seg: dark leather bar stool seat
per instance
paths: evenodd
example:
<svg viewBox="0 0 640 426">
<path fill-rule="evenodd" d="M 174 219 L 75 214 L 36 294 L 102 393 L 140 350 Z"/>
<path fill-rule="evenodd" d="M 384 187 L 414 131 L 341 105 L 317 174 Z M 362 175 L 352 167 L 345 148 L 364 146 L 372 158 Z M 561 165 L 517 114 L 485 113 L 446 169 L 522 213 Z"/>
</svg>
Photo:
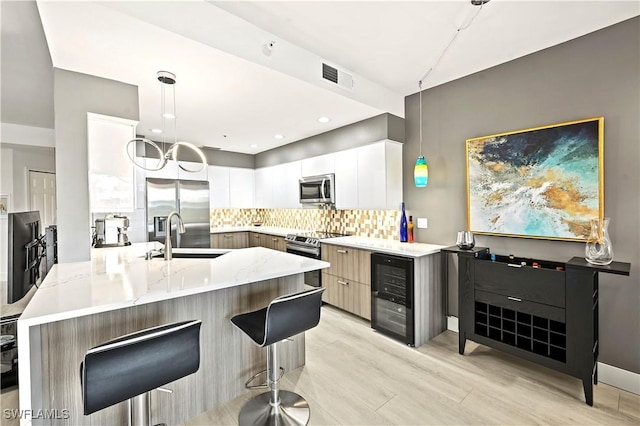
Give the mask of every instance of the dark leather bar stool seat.
<svg viewBox="0 0 640 426">
<path fill-rule="evenodd" d="M 293 392 L 279 390 L 278 382 L 281 376 L 277 356 L 277 343 L 290 337 L 315 327 L 319 324 L 322 299 L 322 294 L 326 288 L 318 288 L 276 298 L 271 301 L 268 306 L 259 310 L 234 316 L 230 321 L 246 334 L 260 347 L 268 346 L 267 361 L 267 386 L 271 391 L 256 396 L 244 405 L 239 415 L 239 425 L 306 425 L 310 417 L 310 411 L 307 401 L 299 395 Z"/>
<path fill-rule="evenodd" d="M 193 320 L 154 327 L 120 337 L 104 343 L 89 350 L 80 366 L 80 375 L 82 390 L 84 414 L 88 415 L 123 401 L 129 400 L 129 425 L 151 426 L 150 405 L 150 391 L 171 382 L 198 371 L 200 364 L 200 333 L 201 321 Z"/>
</svg>

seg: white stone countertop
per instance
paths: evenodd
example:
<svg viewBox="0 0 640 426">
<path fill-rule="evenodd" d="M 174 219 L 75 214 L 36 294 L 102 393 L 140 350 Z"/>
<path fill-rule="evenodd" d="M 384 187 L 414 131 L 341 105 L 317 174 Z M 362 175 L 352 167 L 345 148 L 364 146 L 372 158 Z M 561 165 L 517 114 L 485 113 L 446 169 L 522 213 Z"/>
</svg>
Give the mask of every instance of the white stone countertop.
<svg viewBox="0 0 640 426">
<path fill-rule="evenodd" d="M 397 255 L 411 257 L 420 257 L 438 253 L 446 246 L 440 245 L 421 243 L 404 243 L 394 240 L 351 236 L 339 237 L 320 240 L 324 244 L 329 244 L 350 247 L 378 252 L 382 252 Z"/>
<path fill-rule="evenodd" d="M 25 326 L 36 325 L 170 299 L 222 289 L 329 267 L 330 263 L 260 247 L 233 250 L 213 249 L 174 249 L 173 253 L 187 252 L 226 253 L 216 258 L 174 258 L 168 262 L 161 258 L 145 260 L 144 256 L 147 251 L 164 247 L 159 242 L 133 244 L 126 247 L 92 249 L 92 259 L 88 261 L 59 264 L 54 265 L 25 309 L 18 322 Z"/>
<path fill-rule="evenodd" d="M 307 232 L 309 232 L 305 230 L 295 229 L 276 227 L 264 226 L 257 226 L 247 225 L 249 226 L 237 227 L 214 227 L 210 228 L 210 233 L 217 233 L 240 232 L 246 231 L 253 232 L 273 235 L 285 237 L 288 234 L 292 234 Z"/>
</svg>

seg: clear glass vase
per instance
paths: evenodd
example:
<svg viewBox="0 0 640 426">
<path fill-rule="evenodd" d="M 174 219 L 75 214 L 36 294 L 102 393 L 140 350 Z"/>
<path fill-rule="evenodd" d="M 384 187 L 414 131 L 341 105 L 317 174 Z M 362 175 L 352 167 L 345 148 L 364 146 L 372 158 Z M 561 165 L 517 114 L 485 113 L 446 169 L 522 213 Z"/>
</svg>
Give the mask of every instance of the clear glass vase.
<svg viewBox="0 0 640 426">
<path fill-rule="evenodd" d="M 591 231 L 586 243 L 585 252 L 585 257 L 588 263 L 598 265 L 607 265 L 611 263 L 613 259 L 613 251 L 611 242 L 608 231 L 608 226 L 611 218 L 606 217 L 604 218 L 599 218 L 591 219 Z"/>
</svg>

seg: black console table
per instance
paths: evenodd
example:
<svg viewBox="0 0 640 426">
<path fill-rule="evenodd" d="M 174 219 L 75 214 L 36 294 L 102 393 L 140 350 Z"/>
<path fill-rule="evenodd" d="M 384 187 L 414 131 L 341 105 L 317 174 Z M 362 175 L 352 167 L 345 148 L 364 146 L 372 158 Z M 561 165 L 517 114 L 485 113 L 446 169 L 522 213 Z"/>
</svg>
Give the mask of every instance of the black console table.
<svg viewBox="0 0 640 426">
<path fill-rule="evenodd" d="M 567 262 L 560 262 L 491 254 L 489 248 L 480 246 L 467 251 L 454 246 L 441 251 L 457 254 L 459 261 L 458 292 L 459 310 L 459 353 L 463 355 L 467 339 L 504 351 L 573 376 L 582 380 L 586 403 L 593 406 L 593 383 L 597 384 L 597 364 L 599 348 L 598 327 L 598 273 L 603 272 L 629 276 L 631 263 L 617 262 L 604 266 L 591 265 L 583 258 L 575 257 Z"/>
</svg>

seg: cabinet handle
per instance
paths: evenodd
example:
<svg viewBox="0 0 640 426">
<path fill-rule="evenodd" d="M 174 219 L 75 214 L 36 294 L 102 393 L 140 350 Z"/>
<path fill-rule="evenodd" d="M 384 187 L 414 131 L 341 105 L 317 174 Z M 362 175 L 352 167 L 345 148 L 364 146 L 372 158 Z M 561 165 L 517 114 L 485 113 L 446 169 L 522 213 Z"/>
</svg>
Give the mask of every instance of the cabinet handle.
<svg viewBox="0 0 640 426">
<path fill-rule="evenodd" d="M 254 235 L 254 238 L 258 238 L 261 236 L 257 235 Z"/>
<path fill-rule="evenodd" d="M 337 249 L 337 252 L 341 254 L 348 254 L 348 250 Z"/>
<path fill-rule="evenodd" d="M 508 298 L 507 296 L 508 300 L 516 301 L 517 302 L 521 302 L 522 300 L 522 299 L 514 297 L 508 296 Z"/>
<path fill-rule="evenodd" d="M 345 281 L 337 280 L 338 283 L 343 285 L 347 285 L 348 287 L 349 283 Z"/>
<path fill-rule="evenodd" d="M 226 234 L 225 233 L 224 238 L 232 238 L 232 235 L 228 234 Z"/>
<path fill-rule="evenodd" d="M 278 242 L 278 238 L 272 238 L 272 241 L 276 242 L 277 240 Z"/>
</svg>

